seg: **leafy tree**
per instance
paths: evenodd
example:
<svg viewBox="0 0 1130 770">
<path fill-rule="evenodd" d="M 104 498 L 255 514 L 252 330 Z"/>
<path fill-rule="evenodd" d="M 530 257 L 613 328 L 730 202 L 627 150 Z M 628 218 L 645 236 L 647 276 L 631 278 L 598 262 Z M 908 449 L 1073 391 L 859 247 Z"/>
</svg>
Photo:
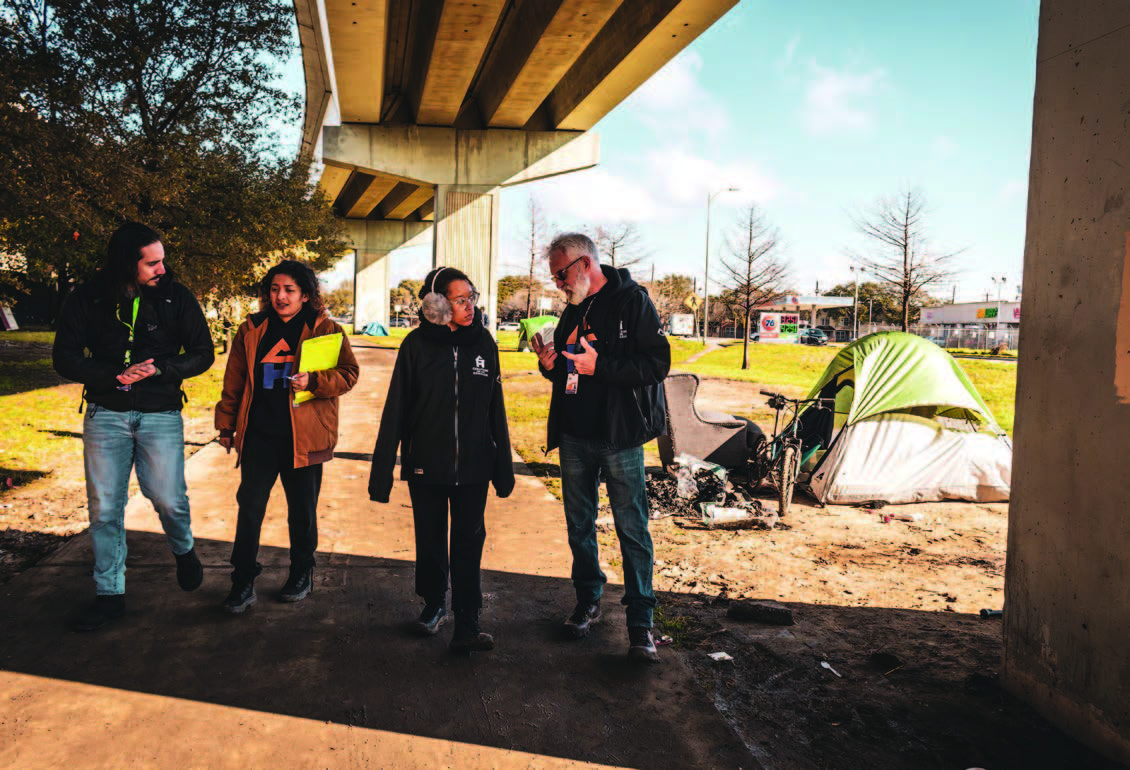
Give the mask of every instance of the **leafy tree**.
<svg viewBox="0 0 1130 770">
<path fill-rule="evenodd" d="M 788 290 L 789 270 L 780 253 L 780 233 L 769 224 L 756 205 L 751 204 L 741 214 L 736 227 L 726 241 L 726 252 L 721 258 L 725 278 L 721 284 L 726 290 L 722 300 L 732 311 L 736 320 L 741 319 L 742 330 L 748 330 L 750 317 L 754 310 Z M 749 333 L 743 333 L 743 369 L 748 369 Z"/>
<path fill-rule="evenodd" d="M 858 321 L 861 328 L 868 324 L 890 325 L 899 323 L 901 316 L 901 298 L 895 288 L 888 284 L 874 281 L 867 281 L 858 283 Z M 940 300 L 921 290 L 911 300 L 909 320 L 911 324 L 917 323 L 920 317 L 921 308 L 941 304 Z M 829 310 L 826 314 L 831 323 L 844 327 L 850 327 L 853 319 L 853 308 L 847 307 Z M 854 297 L 855 285 L 852 281 L 834 286 L 825 292 L 826 296 Z"/>
<path fill-rule="evenodd" d="M 423 285 L 423 281 L 414 279 L 404 279 L 394 288 L 390 292 L 390 308 L 393 313 L 411 317 L 417 315 L 420 305 L 419 292 Z M 398 305 L 403 309 L 398 314 L 395 309 Z"/>
<path fill-rule="evenodd" d="M 272 66 L 292 49 L 293 8 L 280 0 L 120 0 L 60 1 L 5 0 L 0 10 L 0 160 L 0 250 L 22 254 L 26 261 L 25 283 L 51 282 L 60 298 L 72 281 L 88 276 L 101 257 L 108 235 L 126 218 L 149 223 L 164 233 L 169 259 L 184 281 L 211 305 L 245 292 L 266 265 L 284 256 L 307 259 L 316 270 L 328 267 L 344 249 L 340 223 L 334 220 L 324 197 L 310 183 L 308 160 L 279 160 L 270 151 L 279 141 L 268 129 L 269 118 L 295 123 L 300 117 L 298 100 L 275 84 Z"/>
<path fill-rule="evenodd" d="M 350 285 L 344 284 L 336 288 L 323 294 L 323 299 L 328 312 L 331 316 L 340 317 L 351 317 L 353 312 L 353 291 Z"/>
<path fill-rule="evenodd" d="M 693 294 L 694 281 L 692 277 L 684 275 L 670 274 L 653 282 L 649 287 L 649 293 L 662 322 L 667 324 L 672 314 L 687 313 L 695 312 L 685 305 L 685 299 Z"/>
<path fill-rule="evenodd" d="M 528 277 L 523 275 L 510 275 L 504 276 L 499 279 L 497 288 L 499 305 L 506 303 L 516 294 L 526 290 L 528 286 Z"/>
<path fill-rule="evenodd" d="M 851 215 L 851 222 L 870 244 L 870 250 L 863 254 L 848 252 L 855 262 L 871 275 L 893 288 L 899 299 L 900 311 L 897 322 L 905 332 L 910 324 L 913 299 L 929 287 L 950 280 L 956 272 L 950 267 L 952 258 L 963 251 L 937 252 L 929 246 L 926 223 L 927 209 L 925 195 L 920 189 L 913 188 L 875 202 L 869 210 Z"/>
</svg>

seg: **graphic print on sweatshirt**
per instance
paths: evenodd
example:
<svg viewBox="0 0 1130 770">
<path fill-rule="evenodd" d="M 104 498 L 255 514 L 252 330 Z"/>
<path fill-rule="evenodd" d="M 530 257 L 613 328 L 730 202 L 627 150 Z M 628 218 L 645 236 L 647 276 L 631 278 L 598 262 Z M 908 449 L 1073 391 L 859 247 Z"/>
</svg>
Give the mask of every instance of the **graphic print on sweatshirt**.
<svg viewBox="0 0 1130 770">
<path fill-rule="evenodd" d="M 262 386 L 264 390 L 284 389 L 288 387 L 287 377 L 291 375 L 295 359 L 295 355 L 285 339 L 279 339 L 277 343 L 264 355 L 260 362 L 262 370 Z"/>
</svg>

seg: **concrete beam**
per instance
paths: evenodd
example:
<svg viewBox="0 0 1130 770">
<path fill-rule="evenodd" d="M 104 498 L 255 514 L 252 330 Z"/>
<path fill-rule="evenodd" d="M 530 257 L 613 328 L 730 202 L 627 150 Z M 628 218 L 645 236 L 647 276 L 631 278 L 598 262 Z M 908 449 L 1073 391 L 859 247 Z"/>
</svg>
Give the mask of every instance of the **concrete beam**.
<svg viewBox="0 0 1130 770">
<path fill-rule="evenodd" d="M 433 184 L 465 184 L 492 187 L 505 183 L 511 184 L 592 167 L 598 156 L 599 139 L 595 134 L 567 132 L 536 132 L 501 130 L 469 131 L 447 128 L 429 128 L 409 126 L 343 125 L 324 128 L 323 153 L 327 164 L 358 168 L 374 175 L 381 174 Z"/>
<path fill-rule="evenodd" d="M 562 78 L 586 49 L 623 0 L 531 0 L 523 3 L 508 15 L 480 75 L 475 97 L 483 124 L 493 128 L 522 128 Z"/>
<path fill-rule="evenodd" d="M 422 125 L 451 125 L 457 115 L 491 40 L 501 12 L 505 4 L 504 0 L 444 0 L 435 41 L 415 121 Z M 377 122 L 377 118 L 365 122 Z"/>
<path fill-rule="evenodd" d="M 311 157 L 320 139 L 323 124 L 337 116 L 335 71 L 330 49 L 327 21 L 324 4 L 318 0 L 295 0 L 295 11 L 305 78 L 306 96 L 302 138 L 300 152 L 303 157 Z"/>
<path fill-rule="evenodd" d="M 388 257 L 399 248 L 416 246 L 426 238 L 432 227 L 431 223 L 419 222 L 400 222 L 357 220 L 346 220 L 347 239 L 355 251 L 354 298 L 354 317 L 355 329 L 376 319 L 387 326 L 389 318 L 389 295 L 391 287 L 389 283 Z"/>
<path fill-rule="evenodd" d="M 329 36 L 335 60 L 348 62 L 348 66 L 340 68 L 337 74 L 337 84 L 342 122 L 376 122 L 380 121 L 385 71 L 385 53 L 387 40 L 388 0 L 324 0 L 329 21 Z"/>
<path fill-rule="evenodd" d="M 335 200 L 342 190 L 349 178 L 352 169 L 327 165 L 323 169 L 318 184 L 330 201 Z"/>
<path fill-rule="evenodd" d="M 560 130 L 586 130 L 590 128 L 736 4 L 737 0 L 637 0 L 620 7 L 550 95 L 543 106 L 548 124 Z"/>
<path fill-rule="evenodd" d="M 1130 191 L 1125 169 L 1130 167 L 1130 142 L 1125 85 L 1130 78 L 1130 6 L 1105 0 L 1041 0 L 1036 76 L 1020 354 L 1016 400 L 1015 442 L 1005 588 L 1002 682 L 1066 731 L 1122 762 L 1130 765 L 1130 658 L 1125 651 L 1130 629 L 1130 530 L 1126 523 L 1130 500 L 1130 477 L 1122 450 L 1130 430 Z"/>
</svg>

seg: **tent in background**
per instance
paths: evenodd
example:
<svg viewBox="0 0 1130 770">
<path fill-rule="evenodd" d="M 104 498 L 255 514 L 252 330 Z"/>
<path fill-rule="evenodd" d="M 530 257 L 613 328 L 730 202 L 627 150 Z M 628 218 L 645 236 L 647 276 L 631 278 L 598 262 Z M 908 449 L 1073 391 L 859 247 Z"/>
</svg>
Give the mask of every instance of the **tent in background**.
<svg viewBox="0 0 1130 770">
<path fill-rule="evenodd" d="M 1012 444 L 969 379 L 953 357 L 930 341 L 900 331 L 871 334 L 843 348 L 829 365 L 807 398 L 830 398 L 835 400 L 833 419 L 815 419 L 817 412 L 812 406 L 800 415 L 805 452 L 810 458 L 802 471 L 812 468 L 806 482 L 816 498 L 822 503 L 854 503 L 876 501 L 903 503 L 944 500 L 1007 501 L 1010 495 Z"/>
<path fill-rule="evenodd" d="M 520 320 L 519 323 L 520 328 L 517 351 L 527 351 L 532 349 L 529 341 L 532 336 L 539 331 L 547 324 L 551 323 L 556 324 L 558 317 L 551 315 L 544 315 Z"/>
<path fill-rule="evenodd" d="M 389 336 L 386 328 L 378 321 L 372 321 L 364 326 L 360 331 L 361 334 L 372 336 Z"/>
</svg>

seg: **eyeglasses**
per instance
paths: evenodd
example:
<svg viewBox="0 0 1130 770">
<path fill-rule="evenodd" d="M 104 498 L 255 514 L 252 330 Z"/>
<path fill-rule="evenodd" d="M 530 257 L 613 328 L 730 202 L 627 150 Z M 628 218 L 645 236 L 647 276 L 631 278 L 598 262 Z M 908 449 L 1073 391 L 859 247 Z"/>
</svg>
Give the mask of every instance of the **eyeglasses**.
<svg viewBox="0 0 1130 770">
<path fill-rule="evenodd" d="M 451 301 L 452 305 L 462 309 L 466 309 L 474 306 L 479 298 L 479 293 L 475 292 L 465 297 L 458 297 L 452 300 Z"/>
<path fill-rule="evenodd" d="M 553 274 L 558 281 L 562 282 L 566 281 L 569 269 L 587 255 L 581 255 L 566 266 L 554 272 Z"/>
</svg>

